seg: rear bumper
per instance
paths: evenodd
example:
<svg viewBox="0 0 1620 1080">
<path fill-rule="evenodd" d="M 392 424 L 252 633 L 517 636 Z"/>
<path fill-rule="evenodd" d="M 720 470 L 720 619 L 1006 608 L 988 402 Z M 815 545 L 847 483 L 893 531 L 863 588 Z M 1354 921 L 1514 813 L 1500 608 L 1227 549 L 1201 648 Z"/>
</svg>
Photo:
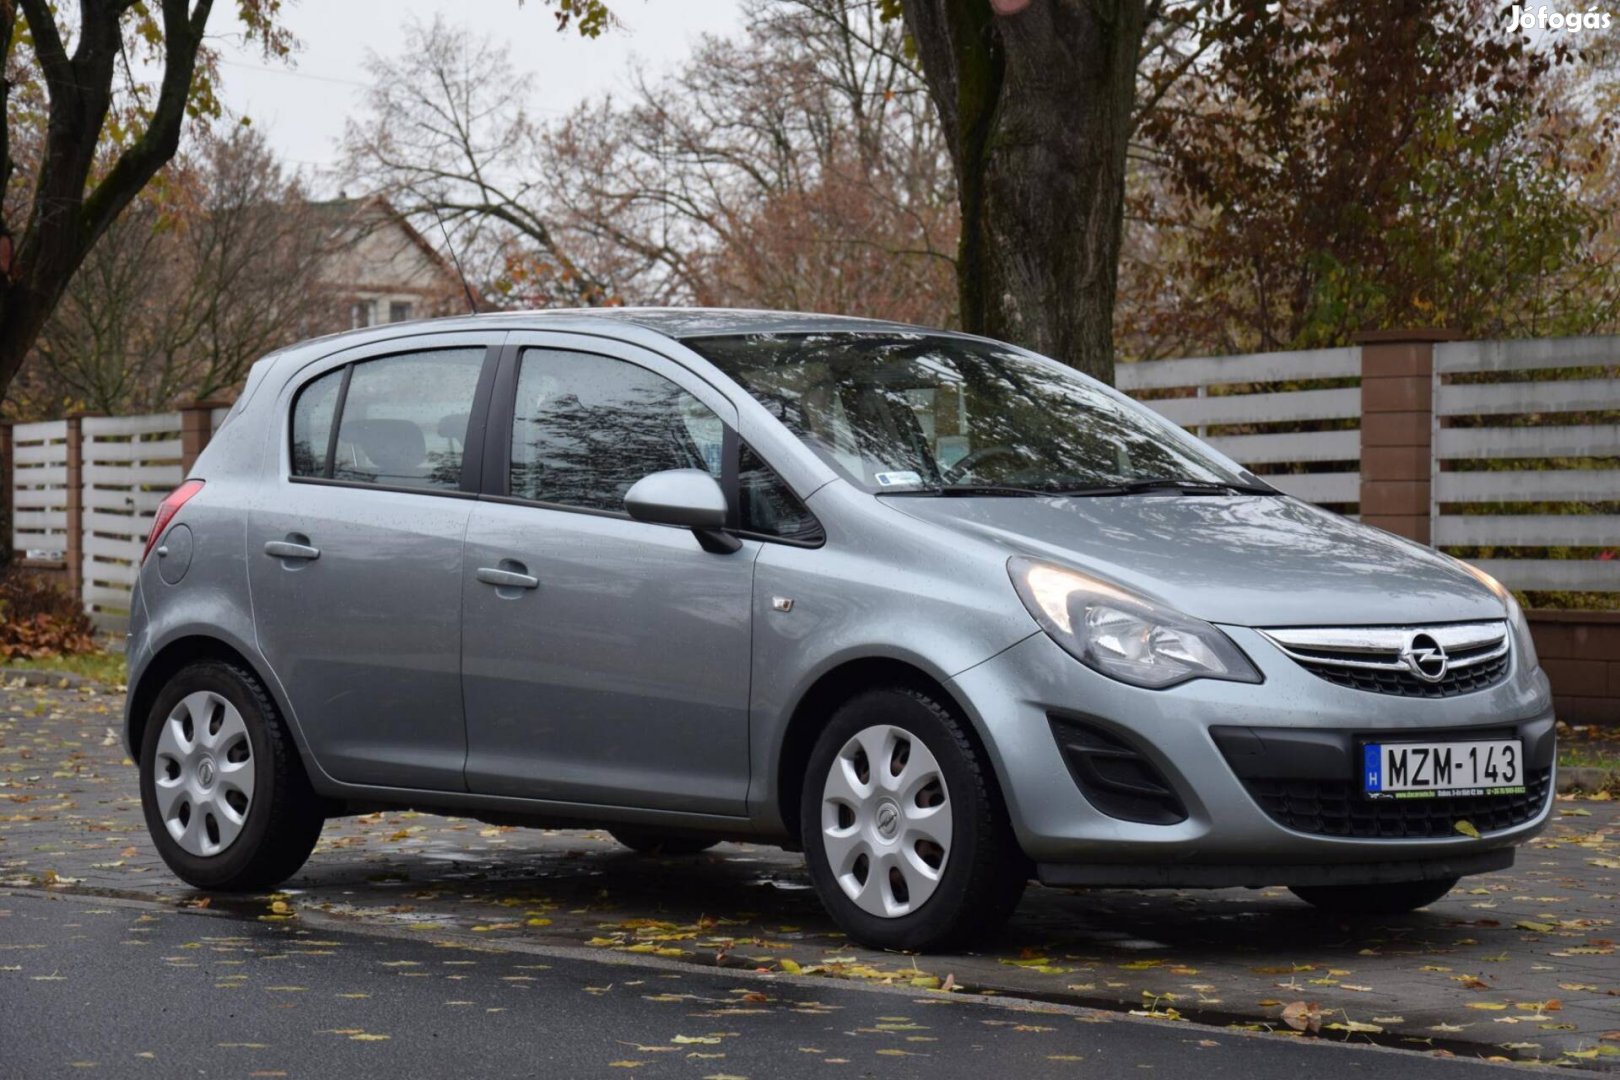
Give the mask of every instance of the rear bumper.
<svg viewBox="0 0 1620 1080">
<path fill-rule="evenodd" d="M 141 748 L 136 742 L 134 733 L 137 726 L 133 711 L 136 699 L 136 690 L 146 667 L 153 656 L 148 632 L 149 618 L 139 574 L 131 593 L 128 631 L 125 640 L 126 668 L 126 694 L 123 710 L 123 739 L 126 752 L 132 761 L 140 761 Z"/>
</svg>

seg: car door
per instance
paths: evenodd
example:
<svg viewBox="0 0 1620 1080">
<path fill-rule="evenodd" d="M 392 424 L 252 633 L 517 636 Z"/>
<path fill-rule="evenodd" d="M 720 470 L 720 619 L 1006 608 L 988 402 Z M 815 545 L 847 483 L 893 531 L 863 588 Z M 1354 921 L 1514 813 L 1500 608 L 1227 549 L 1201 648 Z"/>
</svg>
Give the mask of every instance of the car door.
<svg viewBox="0 0 1620 1080">
<path fill-rule="evenodd" d="M 623 511 L 623 494 L 638 478 L 664 469 L 702 467 L 718 476 L 735 440 L 735 411 L 720 393 L 679 366 L 639 348 L 602 339 L 515 333 L 503 361 L 486 453 L 486 490 L 469 523 L 463 581 L 463 677 L 468 727 L 467 783 L 476 792 L 567 802 L 742 816 L 747 792 L 751 590 L 757 540 L 725 555 L 705 551 L 689 530 L 634 521 Z"/>
<path fill-rule="evenodd" d="M 279 405 L 285 418 L 272 451 L 277 473 L 252 513 L 247 556 L 259 646 L 281 682 L 320 768 L 342 782 L 424 789 L 464 791 L 465 726 L 461 692 L 460 647 L 462 546 L 481 471 L 483 420 L 504 332 L 420 336 L 357 349 L 319 363 L 290 382 Z"/>
</svg>

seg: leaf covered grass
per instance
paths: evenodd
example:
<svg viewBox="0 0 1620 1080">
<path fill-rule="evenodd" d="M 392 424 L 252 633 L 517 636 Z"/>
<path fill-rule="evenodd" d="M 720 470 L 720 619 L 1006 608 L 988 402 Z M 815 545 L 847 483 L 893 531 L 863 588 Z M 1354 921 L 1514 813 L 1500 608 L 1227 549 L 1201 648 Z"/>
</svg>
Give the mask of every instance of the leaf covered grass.
<svg viewBox="0 0 1620 1080">
<path fill-rule="evenodd" d="M 121 653 L 100 651 L 44 657 L 35 659 L 13 659 L 0 665 L 0 674 L 22 671 L 45 671 L 66 673 L 89 679 L 108 686 L 124 685 L 127 678 L 126 657 Z"/>
<path fill-rule="evenodd" d="M 1559 764 L 1561 768 L 1594 767 L 1620 774 L 1620 726 L 1580 725 L 1572 726 L 1560 724 L 1558 731 Z"/>
</svg>

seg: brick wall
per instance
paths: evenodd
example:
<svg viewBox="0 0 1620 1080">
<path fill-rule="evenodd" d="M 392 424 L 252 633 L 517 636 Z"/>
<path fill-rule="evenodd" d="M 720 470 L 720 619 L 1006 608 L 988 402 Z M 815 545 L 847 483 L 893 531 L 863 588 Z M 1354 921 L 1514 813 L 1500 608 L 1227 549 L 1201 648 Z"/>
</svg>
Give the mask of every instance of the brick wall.
<svg viewBox="0 0 1620 1080">
<path fill-rule="evenodd" d="M 1620 612 L 1532 611 L 1528 615 L 1538 656 L 1553 686 L 1557 716 L 1566 723 L 1620 726 Z"/>
</svg>

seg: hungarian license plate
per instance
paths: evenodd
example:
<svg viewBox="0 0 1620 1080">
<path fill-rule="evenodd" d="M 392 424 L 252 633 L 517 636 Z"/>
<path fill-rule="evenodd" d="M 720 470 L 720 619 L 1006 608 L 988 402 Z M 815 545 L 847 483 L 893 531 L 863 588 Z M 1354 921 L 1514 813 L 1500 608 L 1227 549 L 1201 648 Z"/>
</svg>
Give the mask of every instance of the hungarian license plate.
<svg viewBox="0 0 1620 1080">
<path fill-rule="evenodd" d="M 1398 799 L 1449 796 L 1522 794 L 1526 791 L 1521 741 L 1514 740 L 1433 743 L 1372 743 L 1364 746 L 1364 791 L 1369 797 Z"/>
</svg>

